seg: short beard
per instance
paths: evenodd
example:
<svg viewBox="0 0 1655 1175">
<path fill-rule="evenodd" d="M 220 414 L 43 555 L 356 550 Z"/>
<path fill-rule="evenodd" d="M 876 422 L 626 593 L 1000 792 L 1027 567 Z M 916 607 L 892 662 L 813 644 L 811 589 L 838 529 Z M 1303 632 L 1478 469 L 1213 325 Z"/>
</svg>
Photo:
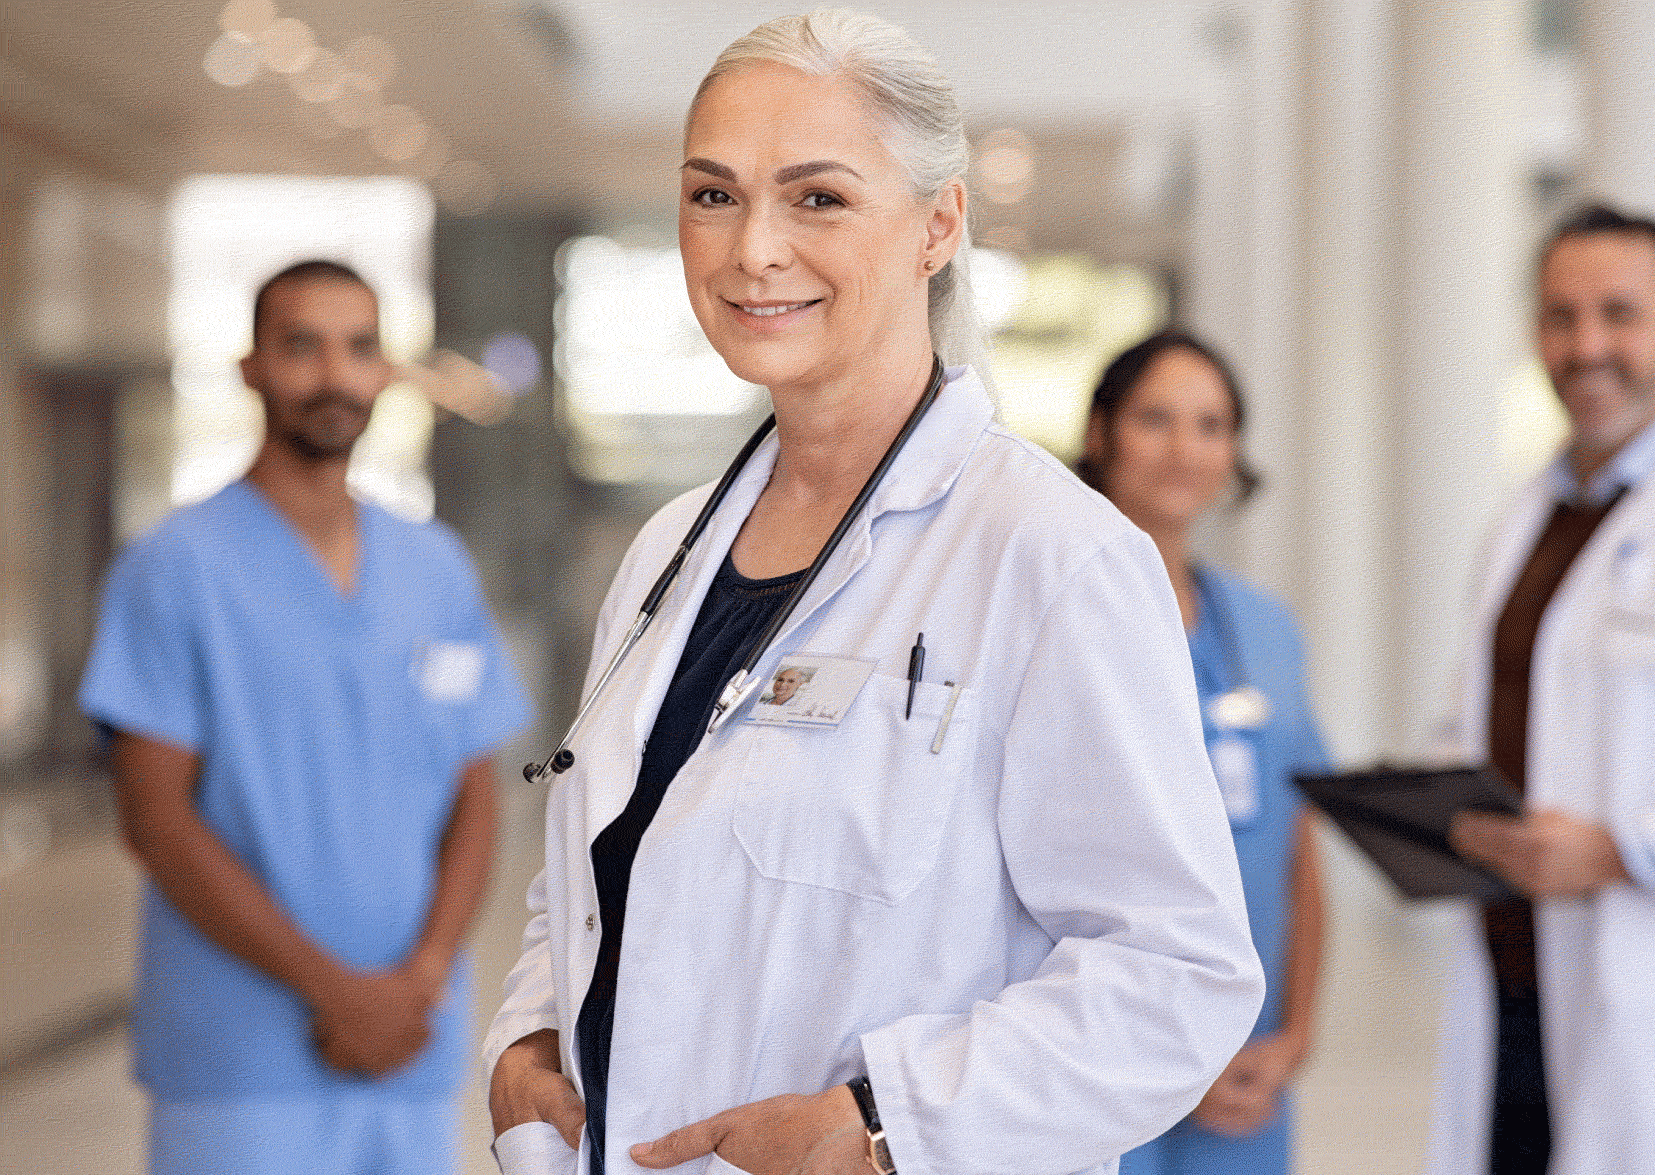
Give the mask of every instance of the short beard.
<svg viewBox="0 0 1655 1175">
<path fill-rule="evenodd" d="M 271 428 L 284 444 L 306 461 L 321 462 L 347 459 L 366 428 L 371 411 L 352 398 L 330 391 L 323 391 L 301 403 L 288 419 L 271 420 Z M 352 422 L 343 432 L 310 426 L 310 418 L 314 412 L 327 408 L 341 408 Z"/>
</svg>

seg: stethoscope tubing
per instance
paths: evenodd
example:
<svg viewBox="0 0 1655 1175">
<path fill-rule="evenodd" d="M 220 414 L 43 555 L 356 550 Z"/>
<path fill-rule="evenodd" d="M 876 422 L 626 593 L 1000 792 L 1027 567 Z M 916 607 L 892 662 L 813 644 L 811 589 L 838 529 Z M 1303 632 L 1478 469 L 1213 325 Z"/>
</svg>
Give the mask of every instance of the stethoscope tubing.
<svg viewBox="0 0 1655 1175">
<path fill-rule="evenodd" d="M 645 598 L 640 610 L 611 660 L 583 703 L 556 749 L 543 762 L 529 762 L 523 769 L 524 778 L 531 783 L 543 782 L 547 774 L 562 774 L 574 764 L 575 757 L 570 745 L 596 707 L 619 668 L 646 631 L 687 558 L 759 446 L 776 426 L 773 413 L 752 435 L 734 458 Z M 935 354 L 927 387 L 899 432 L 808 569 L 769 622 L 736 673 L 721 692 L 708 725 L 708 732 L 714 731 L 751 691 L 750 674 L 842 541 L 944 385 L 944 368 Z"/>
<path fill-rule="evenodd" d="M 927 386 L 902 427 L 803 577 L 771 618 L 716 702 L 707 729 L 710 734 L 741 702 L 754 684 L 747 679 L 800 602 L 821 573 L 858 517 L 942 389 L 944 372 L 940 359 L 933 354 L 932 370 Z"/>
<path fill-rule="evenodd" d="M 535 783 L 542 781 L 547 773 L 560 774 L 568 770 L 575 760 L 569 746 L 605 692 L 606 686 L 647 629 L 666 594 L 693 548 L 753 454 L 776 425 L 773 413 L 753 433 L 730 464 L 647 595 L 621 644 L 582 705 L 555 750 L 543 762 L 526 764 L 522 771 L 526 780 Z"/>
</svg>

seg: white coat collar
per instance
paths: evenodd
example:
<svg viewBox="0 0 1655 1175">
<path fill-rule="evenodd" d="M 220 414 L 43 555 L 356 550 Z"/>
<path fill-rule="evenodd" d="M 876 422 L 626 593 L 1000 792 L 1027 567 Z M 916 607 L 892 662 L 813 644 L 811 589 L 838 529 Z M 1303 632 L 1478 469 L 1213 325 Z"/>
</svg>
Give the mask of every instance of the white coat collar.
<svg viewBox="0 0 1655 1175">
<path fill-rule="evenodd" d="M 1598 507 L 1609 501 L 1619 490 L 1638 488 L 1655 473 L 1655 423 L 1643 429 L 1622 447 L 1613 460 L 1582 486 L 1575 473 L 1566 449 L 1558 455 L 1544 473 L 1543 479 L 1555 501 L 1582 500 L 1587 506 Z"/>
<path fill-rule="evenodd" d="M 945 385 L 828 565 L 780 632 L 766 657 L 775 658 L 793 630 L 831 600 L 871 558 L 873 520 L 886 512 L 921 509 L 942 498 L 952 486 L 994 415 L 994 407 L 982 382 L 968 366 L 945 370 Z M 711 582 L 772 473 L 778 453 L 778 441 L 772 433 L 754 453 L 688 559 L 660 624 L 646 636 L 637 654 L 650 665 L 632 711 L 633 779 L 643 746 Z M 619 791 L 594 805 L 592 835 L 606 825 L 624 803 L 624 794 Z"/>
</svg>

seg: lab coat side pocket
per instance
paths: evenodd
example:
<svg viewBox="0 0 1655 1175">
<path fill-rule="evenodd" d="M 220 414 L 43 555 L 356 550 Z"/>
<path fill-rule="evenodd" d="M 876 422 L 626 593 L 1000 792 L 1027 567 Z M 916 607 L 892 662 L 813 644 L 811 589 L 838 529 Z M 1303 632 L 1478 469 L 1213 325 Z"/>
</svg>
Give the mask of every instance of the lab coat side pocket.
<svg viewBox="0 0 1655 1175">
<path fill-rule="evenodd" d="M 973 690 L 961 690 L 937 753 L 931 752 L 953 691 L 939 683 L 923 682 L 916 688 L 912 716 L 904 717 L 909 683 L 904 679 L 874 674 L 836 728 L 752 727 L 740 766 L 732 829 L 756 872 L 768 879 L 827 888 L 891 905 L 904 899 L 935 867 L 953 802 L 971 760 L 975 733 Z"/>
</svg>

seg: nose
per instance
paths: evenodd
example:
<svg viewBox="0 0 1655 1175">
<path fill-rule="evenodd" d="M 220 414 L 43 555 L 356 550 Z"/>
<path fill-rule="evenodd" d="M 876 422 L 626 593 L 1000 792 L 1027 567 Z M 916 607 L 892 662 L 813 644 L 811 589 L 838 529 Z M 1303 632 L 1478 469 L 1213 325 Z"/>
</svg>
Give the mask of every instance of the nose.
<svg viewBox="0 0 1655 1175">
<path fill-rule="evenodd" d="M 363 382 L 362 365 L 356 360 L 348 346 L 329 346 L 322 349 L 321 366 L 321 378 L 324 387 L 342 391 L 355 390 Z"/>
<path fill-rule="evenodd" d="M 743 212 L 734 245 L 734 265 L 747 276 L 758 276 L 772 269 L 784 269 L 791 260 L 792 252 L 780 211 L 766 204 L 761 203 L 748 206 Z"/>
<path fill-rule="evenodd" d="M 1199 438 L 1198 425 L 1180 420 L 1174 423 L 1170 431 L 1169 448 L 1172 455 L 1180 460 L 1188 458 L 1196 449 Z"/>
<path fill-rule="evenodd" d="M 1568 338 L 1569 358 L 1574 365 L 1589 365 L 1604 361 L 1610 354 L 1610 333 L 1600 315 L 1593 313 L 1579 315 Z"/>
</svg>

